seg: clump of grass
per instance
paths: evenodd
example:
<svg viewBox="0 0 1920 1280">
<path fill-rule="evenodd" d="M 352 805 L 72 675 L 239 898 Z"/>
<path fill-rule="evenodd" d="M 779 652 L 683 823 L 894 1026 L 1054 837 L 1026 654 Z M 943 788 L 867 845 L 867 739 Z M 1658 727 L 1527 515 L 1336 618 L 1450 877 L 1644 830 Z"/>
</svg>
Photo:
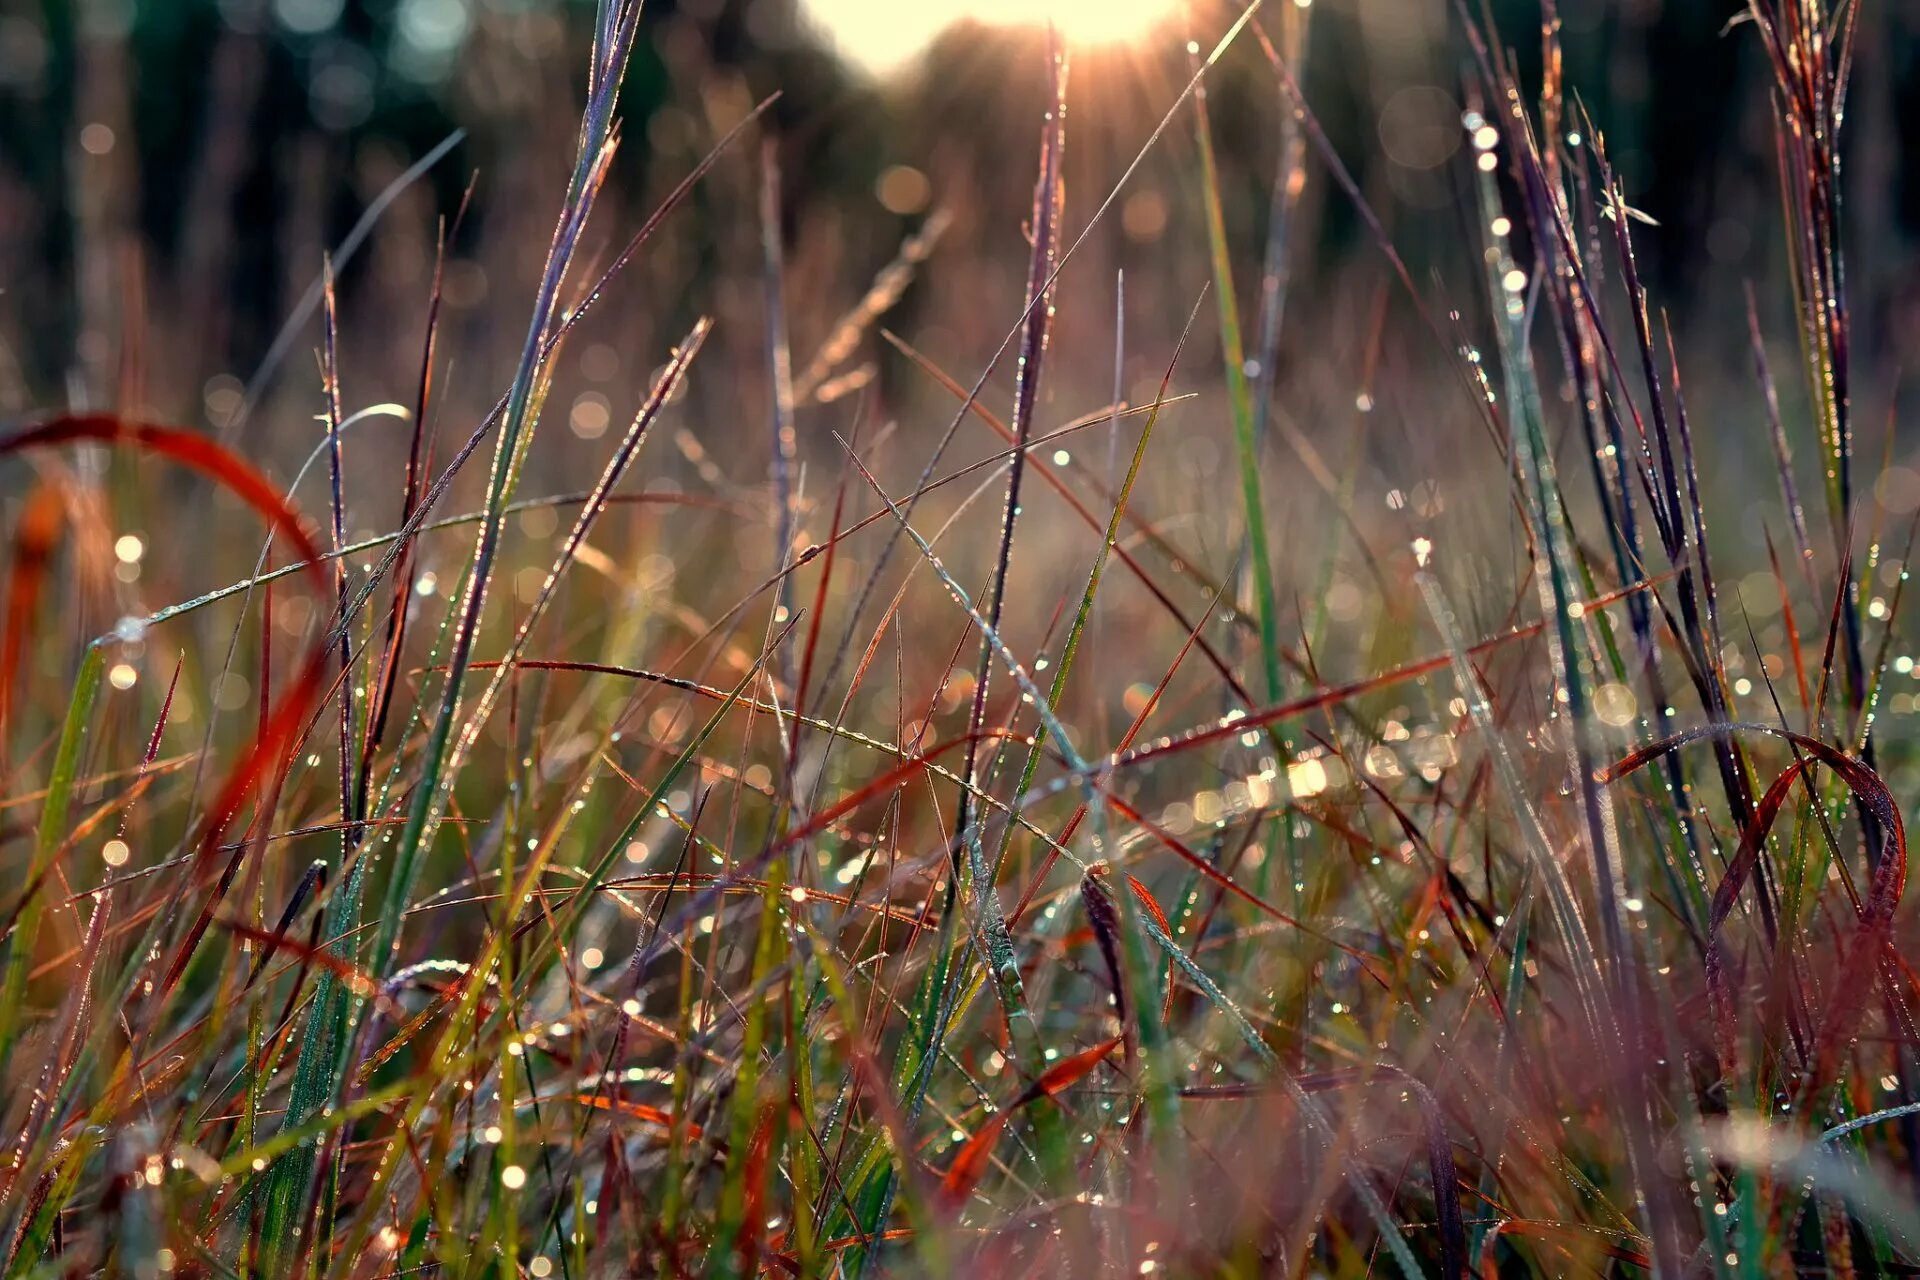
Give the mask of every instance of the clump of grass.
<svg viewBox="0 0 1920 1280">
<path fill-rule="evenodd" d="M 1546 4 L 1538 89 L 1523 88 L 1490 22 L 1461 17 L 1463 262 L 1476 285 L 1421 285 L 1300 89 L 1305 9 L 1256 5 L 1218 32 L 1117 186 L 1067 192 L 1065 146 L 1079 106 L 1051 40 L 1020 308 L 971 379 L 880 328 L 942 237 L 933 214 L 859 301 L 818 334 L 793 312 L 773 142 L 716 141 L 595 278 L 584 275 L 620 131 L 618 89 L 640 30 L 638 4 L 601 0 L 571 171 L 516 362 L 491 412 L 444 423 L 440 237 L 408 404 L 352 411 L 355 375 L 327 265 L 316 302 L 325 519 L 205 432 L 106 414 L 53 414 L 7 425 L 0 455 L 60 459 L 83 447 L 182 468 L 264 528 L 232 578 L 102 628 L 84 551 L 123 526 L 91 471 L 47 462 L 11 507 L 0 636 L 0 1052 L 11 1083 L 0 1198 L 6 1274 L 1878 1274 L 1920 1263 L 1906 861 L 1896 770 L 1912 752 L 1875 729 L 1894 665 L 1911 534 L 1885 543 L 1855 456 L 1838 134 L 1861 9 L 1757 0 L 1729 36 L 1762 44 L 1772 88 L 1788 271 L 1786 297 L 1750 294 L 1754 383 L 1682 394 L 1684 354 L 1636 264 L 1635 221 L 1608 150 L 1562 76 L 1555 11 Z M 1492 547 L 1401 488 L 1442 481 L 1385 470 L 1338 479 L 1281 465 L 1287 344 L 1321 337 L 1288 304 L 1302 189 L 1319 175 L 1373 238 L 1406 324 L 1373 341 L 1419 348 L 1443 368 L 1412 394 L 1455 401 L 1491 444 L 1463 501 L 1507 519 Z M 584 491 L 521 495 L 563 351 L 717 166 L 748 164 L 760 308 L 754 341 L 700 317 L 655 369 L 610 443 L 568 445 Z M 1126 404 L 1122 368 L 1067 382 L 1099 314 L 1068 270 L 1183 112 L 1207 275 L 1154 391 Z M 1249 353 L 1204 88 L 1225 57 L 1271 73 L 1278 157 Z M 745 452 L 753 475 L 705 504 L 725 523 L 703 535 L 698 496 L 650 483 L 651 437 Z M 876 421 L 883 336 L 901 374 L 959 400 L 925 457 L 897 423 Z M 1762 412 L 1781 495 L 1717 490 L 1703 462 Z M 1198 432 L 1231 442 L 1232 465 L 1192 511 L 1172 505 L 1168 457 Z M 359 461 L 358 424 L 393 418 L 408 432 L 398 483 Z M 1296 511 L 1375 481 L 1385 520 L 1343 512 L 1304 544 Z M 1043 386 L 1105 382 L 1121 390 L 1056 430 Z M 1297 600 L 1364 561 L 1378 591 L 1363 608 Z M 1827 543 L 1800 512 L 1795 451 L 1820 458 Z M 1799 393 L 1775 383 L 1767 320 L 1801 351 Z M 1765 563 L 1710 530 L 1760 508 Z M 717 387 L 737 437 L 699 421 L 688 387 Z M 491 442 L 477 506 L 452 499 L 466 464 Z M 152 555 L 219 567 L 233 557 L 155 538 Z M 956 440 L 984 426 L 985 457 L 950 461 Z M 220 707 L 229 677 L 250 678 L 246 703 Z"/>
</svg>

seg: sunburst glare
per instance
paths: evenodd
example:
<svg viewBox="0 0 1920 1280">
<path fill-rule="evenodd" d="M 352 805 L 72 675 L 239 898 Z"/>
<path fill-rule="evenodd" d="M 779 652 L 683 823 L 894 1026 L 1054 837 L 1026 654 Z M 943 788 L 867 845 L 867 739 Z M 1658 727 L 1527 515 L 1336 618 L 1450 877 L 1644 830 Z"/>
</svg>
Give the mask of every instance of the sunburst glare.
<svg viewBox="0 0 1920 1280">
<path fill-rule="evenodd" d="M 804 13 L 848 61 L 874 74 L 883 74 L 907 63 L 947 27 L 966 18 L 990 26 L 1035 26 L 1050 22 L 1069 44 L 1084 46 L 1123 44 L 1144 38 L 1179 14 L 1181 0 L 908 0 L 805 0 Z"/>
</svg>

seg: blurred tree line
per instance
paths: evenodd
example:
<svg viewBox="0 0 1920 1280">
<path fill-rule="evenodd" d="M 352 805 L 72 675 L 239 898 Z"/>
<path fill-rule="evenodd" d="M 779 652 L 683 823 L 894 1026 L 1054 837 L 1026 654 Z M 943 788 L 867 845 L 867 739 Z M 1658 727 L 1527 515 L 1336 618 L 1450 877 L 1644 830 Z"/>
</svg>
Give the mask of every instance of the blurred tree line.
<svg viewBox="0 0 1920 1280">
<path fill-rule="evenodd" d="M 465 138 L 425 179 L 435 209 L 452 211 L 475 172 L 483 186 L 469 223 L 494 217 L 501 200 L 540 199 L 540 187 L 514 170 L 567 154 L 592 6 L 584 0 L 19 0 L 0 11 L 0 313 L 7 407 L 68 392 L 74 362 L 106 344 L 88 315 L 124 312 L 129 278 L 149 282 L 140 304 L 156 323 L 188 325 L 210 369 L 251 369 L 316 263 L 287 264 L 288 244 L 337 243 L 386 180 L 460 128 Z M 648 0 L 645 36 L 624 90 L 628 137 L 616 181 L 638 191 L 711 141 L 712 96 L 782 94 L 771 115 L 782 146 L 788 205 L 844 201 L 849 232 L 872 228 L 875 259 L 883 262 L 900 221 L 870 198 L 881 173 L 944 151 L 976 179 L 979 213 L 1017 223 L 1024 213 L 1040 83 L 1031 40 L 1007 33 L 953 32 L 929 54 L 939 73 L 880 85 L 837 61 L 789 0 Z M 1605 135 L 1636 205 L 1659 215 L 1641 234 L 1654 282 L 1681 320 L 1730 296 L 1719 282 L 1763 272 L 1776 194 L 1757 43 L 1735 24 L 1739 0 L 1560 0 L 1569 79 Z M 1433 213 L 1460 208 L 1457 166 L 1425 165 L 1419 148 L 1455 136 L 1465 47 L 1442 0 L 1317 0 L 1306 77 L 1309 97 L 1341 153 L 1419 263 L 1443 258 L 1471 230 Z M 1914 317 L 1913 244 L 1920 217 L 1920 103 L 1920 8 L 1867 0 L 1848 142 L 1856 299 L 1869 340 L 1897 353 Z M 1250 46 L 1221 71 L 1213 94 L 1234 234 L 1253 256 L 1261 238 L 1279 104 L 1271 75 Z M 1170 38 L 1164 56 L 1136 55 L 1134 91 L 1104 90 L 1120 73 L 1095 63 L 1076 127 L 1101 126 L 1107 91 L 1117 146 L 1135 146 L 1185 77 L 1185 56 Z M 1364 234 L 1340 201 L 1329 198 L 1296 270 L 1299 290 L 1328 289 Z M 1491 9 L 1524 70 L 1538 76 L 1538 0 L 1498 0 Z M 1216 30 L 1225 4 L 1202 0 L 1196 30 Z"/>
</svg>

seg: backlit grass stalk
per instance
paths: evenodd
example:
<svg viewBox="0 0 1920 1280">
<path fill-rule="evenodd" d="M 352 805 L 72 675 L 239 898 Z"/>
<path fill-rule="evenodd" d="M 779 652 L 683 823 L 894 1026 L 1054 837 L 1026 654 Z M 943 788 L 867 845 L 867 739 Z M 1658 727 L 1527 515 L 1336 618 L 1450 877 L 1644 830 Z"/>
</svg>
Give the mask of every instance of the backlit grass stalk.
<svg viewBox="0 0 1920 1280">
<path fill-rule="evenodd" d="M 766 341 L 772 446 L 772 495 L 775 509 L 773 565 L 779 571 L 791 563 L 799 514 L 796 469 L 795 389 L 786 310 L 784 257 L 780 216 L 780 175 L 777 146 L 770 138 L 762 146 L 759 208 L 766 310 Z M 793 612 L 792 577 L 783 575 L 776 597 L 777 611 L 782 620 Z M 785 688 L 797 688 L 795 654 L 784 652 L 778 665 Z"/>
<path fill-rule="evenodd" d="M 1025 446 L 1030 438 L 1041 373 L 1053 316 L 1052 284 L 1058 230 L 1064 210 L 1063 161 L 1068 70 L 1067 56 L 1050 34 L 1049 47 L 1050 87 L 1032 210 L 1032 250 L 1028 269 L 1024 327 L 1019 349 L 1012 428 L 1014 440 L 993 574 L 985 600 L 985 629 L 996 632 L 1000 626 L 1027 456 Z M 984 639 L 974 674 L 975 686 L 968 731 L 975 741 L 969 746 L 964 776 L 977 788 L 977 742 L 984 726 L 992 666 L 992 648 Z M 970 818 L 970 796 L 963 791 L 957 810 L 956 829 L 965 830 Z"/>
<path fill-rule="evenodd" d="M 1260 284 L 1258 317 L 1249 392 L 1252 440 L 1256 449 L 1262 444 L 1275 392 L 1287 299 L 1291 282 L 1296 224 L 1307 179 L 1305 134 L 1300 111 L 1283 91 L 1280 96 L 1278 162 L 1269 198 L 1268 226 Z M 1280 6 L 1278 53 L 1293 68 L 1304 69 L 1308 52 L 1313 8 L 1295 3 Z M 1203 166 L 1211 160 L 1211 129 L 1204 128 Z M 1209 197 L 1208 223 L 1210 240 L 1217 197 Z"/>
<path fill-rule="evenodd" d="M 105 649 L 97 644 L 88 647 L 78 667 L 54 756 L 35 834 L 33 856 L 20 887 L 27 895 L 13 908 L 14 920 L 7 942 L 4 985 L 0 985 L 0 1061 L 6 1060 L 20 1035 L 28 977 L 40 925 L 47 905 L 46 878 L 66 846 L 74 788 L 93 721 L 93 714 L 105 668 Z"/>
<path fill-rule="evenodd" d="M 519 363 L 507 397 L 482 519 L 452 639 L 440 708 L 427 734 L 406 824 L 395 847 L 391 882 L 406 902 L 422 850 L 430 842 L 448 782 L 442 771 L 472 654 L 520 458 L 544 394 L 546 358 L 561 291 L 615 147 L 614 114 L 622 78 L 639 20 L 639 4 L 601 0 L 602 23 L 574 172 L 549 252 Z M 298 1126 L 332 1094 L 339 1076 L 339 1055 L 347 1040 L 345 994 L 323 973 L 299 1062 L 284 1126 Z M 312 1159 L 303 1154 L 276 1165 L 266 1226 L 267 1239 L 279 1249 L 301 1217 L 311 1178 Z M 357 928 L 365 862 L 355 865 L 329 914 L 330 932 L 339 937 Z M 391 901 L 380 929 L 389 936 L 398 924 Z M 376 964 L 389 963 L 384 948 L 375 948 Z"/>
<path fill-rule="evenodd" d="M 1219 315 L 1227 398 L 1238 458 L 1251 575 L 1260 629 L 1260 660 L 1269 702 L 1284 696 L 1280 671 L 1277 605 L 1254 411 L 1230 253 L 1220 195 L 1220 181 L 1206 106 L 1206 90 L 1203 82 L 1195 91 L 1195 122 L 1201 168 L 1201 188 L 1212 268 L 1212 284 Z"/>
<path fill-rule="evenodd" d="M 1590 471 L 1619 581 L 1639 577 L 1647 555 L 1642 523 L 1625 471 L 1630 456 L 1607 362 L 1601 356 L 1609 340 L 1591 298 L 1605 283 L 1600 220 L 1632 217 L 1625 204 L 1597 205 L 1588 165 L 1569 162 L 1563 147 L 1566 87 L 1557 9 L 1547 0 L 1542 29 L 1543 61 L 1547 70 L 1540 92 L 1537 155 L 1529 157 L 1529 223 L 1539 241 L 1558 250 L 1542 255 L 1548 266 L 1542 280 L 1542 299 L 1552 306 L 1568 380 L 1580 409 L 1579 420 L 1590 451 Z M 1687 775 L 1677 752 L 1663 761 L 1667 786 L 1653 796 L 1674 839 L 1672 852 L 1659 860 L 1695 940 L 1706 909 L 1706 859 Z M 1673 732 L 1673 711 L 1650 599 L 1637 592 L 1625 601 L 1631 650 L 1622 654 L 1611 618 L 1604 613 L 1593 619 L 1615 682 L 1631 689 L 1635 667 L 1644 671 L 1655 730 L 1663 736 Z M 1588 596 L 1596 595 L 1589 557 L 1577 557 Z"/>
<path fill-rule="evenodd" d="M 1540 540 L 1534 575 L 1555 675 L 1556 697 L 1564 709 L 1566 767 L 1580 808 L 1594 880 L 1595 910 L 1604 947 L 1600 954 L 1608 1001 L 1595 1028 L 1603 1051 L 1609 1055 L 1634 1194 L 1646 1212 L 1659 1272 L 1677 1276 L 1681 1265 L 1678 1224 L 1662 1187 L 1656 1186 L 1657 1166 L 1647 1132 L 1660 1111 L 1658 1079 L 1647 1079 L 1641 1046 L 1649 1030 L 1642 1007 L 1638 954 L 1629 944 L 1624 900 L 1631 896 L 1610 798 L 1595 779 L 1603 751 L 1591 703 L 1591 660 L 1575 604 L 1571 538 L 1552 455 L 1545 441 L 1543 405 L 1531 354 L 1529 299 L 1539 297 L 1537 272 L 1521 273 L 1498 240 L 1487 262 L 1486 279 L 1504 375 L 1511 455 Z M 1477 182 L 1483 225 L 1491 224 L 1500 206 L 1491 175 L 1482 169 Z M 1526 132 L 1502 112 L 1508 146 L 1523 154 Z"/>
<path fill-rule="evenodd" d="M 334 576 L 338 608 L 344 613 L 349 594 L 347 560 L 339 553 L 345 544 L 345 479 L 341 434 L 342 412 L 337 348 L 338 340 L 337 298 L 331 262 L 324 265 L 322 379 L 325 402 L 324 420 L 330 479 L 330 529 L 335 553 Z M 355 779 L 356 769 L 352 630 L 342 628 L 338 641 L 340 670 L 338 735 L 340 806 L 342 822 L 340 868 L 344 868 L 361 836 L 356 824 L 364 815 L 357 806 L 363 794 Z"/>
</svg>

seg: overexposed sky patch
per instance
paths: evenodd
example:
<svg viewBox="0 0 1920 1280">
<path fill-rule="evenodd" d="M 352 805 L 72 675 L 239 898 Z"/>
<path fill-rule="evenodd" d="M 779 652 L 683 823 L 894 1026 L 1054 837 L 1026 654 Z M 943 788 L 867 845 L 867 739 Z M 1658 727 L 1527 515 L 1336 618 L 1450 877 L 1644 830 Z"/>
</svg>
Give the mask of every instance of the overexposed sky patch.
<svg viewBox="0 0 1920 1280">
<path fill-rule="evenodd" d="M 1051 21 L 1070 44 L 1116 44 L 1144 38 L 1160 23 L 1178 16 L 1182 0 L 803 0 L 805 14 L 849 62 L 879 76 L 905 65 L 951 24 L 965 18 L 992 25 L 1036 25 Z"/>
</svg>

